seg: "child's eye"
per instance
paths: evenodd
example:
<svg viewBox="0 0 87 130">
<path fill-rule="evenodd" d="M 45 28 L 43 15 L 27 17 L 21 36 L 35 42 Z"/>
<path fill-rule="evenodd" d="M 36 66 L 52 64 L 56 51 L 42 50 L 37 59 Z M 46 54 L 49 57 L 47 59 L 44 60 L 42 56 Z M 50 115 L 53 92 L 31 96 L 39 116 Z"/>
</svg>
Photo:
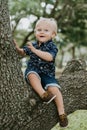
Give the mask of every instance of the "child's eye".
<svg viewBox="0 0 87 130">
<path fill-rule="evenodd" d="M 40 32 L 42 30 L 40 29 L 35 30 Z"/>
<path fill-rule="evenodd" d="M 43 31 L 48 32 L 48 30 L 46 29 Z"/>
</svg>

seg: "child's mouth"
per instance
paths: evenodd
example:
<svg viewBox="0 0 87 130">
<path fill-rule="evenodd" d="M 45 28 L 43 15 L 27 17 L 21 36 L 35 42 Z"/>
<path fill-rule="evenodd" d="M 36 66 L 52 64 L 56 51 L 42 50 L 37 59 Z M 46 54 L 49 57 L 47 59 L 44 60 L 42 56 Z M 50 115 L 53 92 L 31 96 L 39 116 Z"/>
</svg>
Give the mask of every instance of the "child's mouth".
<svg viewBox="0 0 87 130">
<path fill-rule="evenodd" d="M 42 38 L 45 36 L 40 36 Z"/>
</svg>

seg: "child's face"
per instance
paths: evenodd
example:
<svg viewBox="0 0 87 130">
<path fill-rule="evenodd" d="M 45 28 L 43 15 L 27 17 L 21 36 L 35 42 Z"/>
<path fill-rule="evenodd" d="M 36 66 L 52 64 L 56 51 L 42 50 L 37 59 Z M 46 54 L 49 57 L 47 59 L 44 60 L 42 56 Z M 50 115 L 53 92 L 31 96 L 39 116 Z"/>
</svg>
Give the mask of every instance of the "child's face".
<svg viewBox="0 0 87 130">
<path fill-rule="evenodd" d="M 37 25 L 35 29 L 35 34 L 36 38 L 40 43 L 45 42 L 46 42 L 51 39 L 55 36 L 55 33 L 54 32 L 51 24 L 45 21 L 40 21 Z"/>
</svg>

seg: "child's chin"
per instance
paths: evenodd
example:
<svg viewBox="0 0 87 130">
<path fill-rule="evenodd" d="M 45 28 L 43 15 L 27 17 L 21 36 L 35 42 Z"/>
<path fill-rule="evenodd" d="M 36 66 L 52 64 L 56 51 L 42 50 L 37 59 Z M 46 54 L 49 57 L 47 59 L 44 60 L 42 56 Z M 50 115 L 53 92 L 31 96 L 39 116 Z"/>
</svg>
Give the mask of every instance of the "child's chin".
<svg viewBox="0 0 87 130">
<path fill-rule="evenodd" d="M 40 41 L 41 43 L 48 42 L 46 40 L 42 40 Z"/>
</svg>

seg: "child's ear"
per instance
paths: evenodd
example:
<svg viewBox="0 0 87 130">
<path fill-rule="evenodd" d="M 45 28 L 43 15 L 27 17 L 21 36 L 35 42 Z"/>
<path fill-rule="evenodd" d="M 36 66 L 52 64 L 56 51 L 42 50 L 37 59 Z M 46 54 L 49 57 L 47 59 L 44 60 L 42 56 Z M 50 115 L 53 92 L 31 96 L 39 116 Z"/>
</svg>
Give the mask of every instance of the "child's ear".
<svg viewBox="0 0 87 130">
<path fill-rule="evenodd" d="M 52 37 L 53 39 L 56 35 L 54 31 L 52 34 Z"/>
</svg>

